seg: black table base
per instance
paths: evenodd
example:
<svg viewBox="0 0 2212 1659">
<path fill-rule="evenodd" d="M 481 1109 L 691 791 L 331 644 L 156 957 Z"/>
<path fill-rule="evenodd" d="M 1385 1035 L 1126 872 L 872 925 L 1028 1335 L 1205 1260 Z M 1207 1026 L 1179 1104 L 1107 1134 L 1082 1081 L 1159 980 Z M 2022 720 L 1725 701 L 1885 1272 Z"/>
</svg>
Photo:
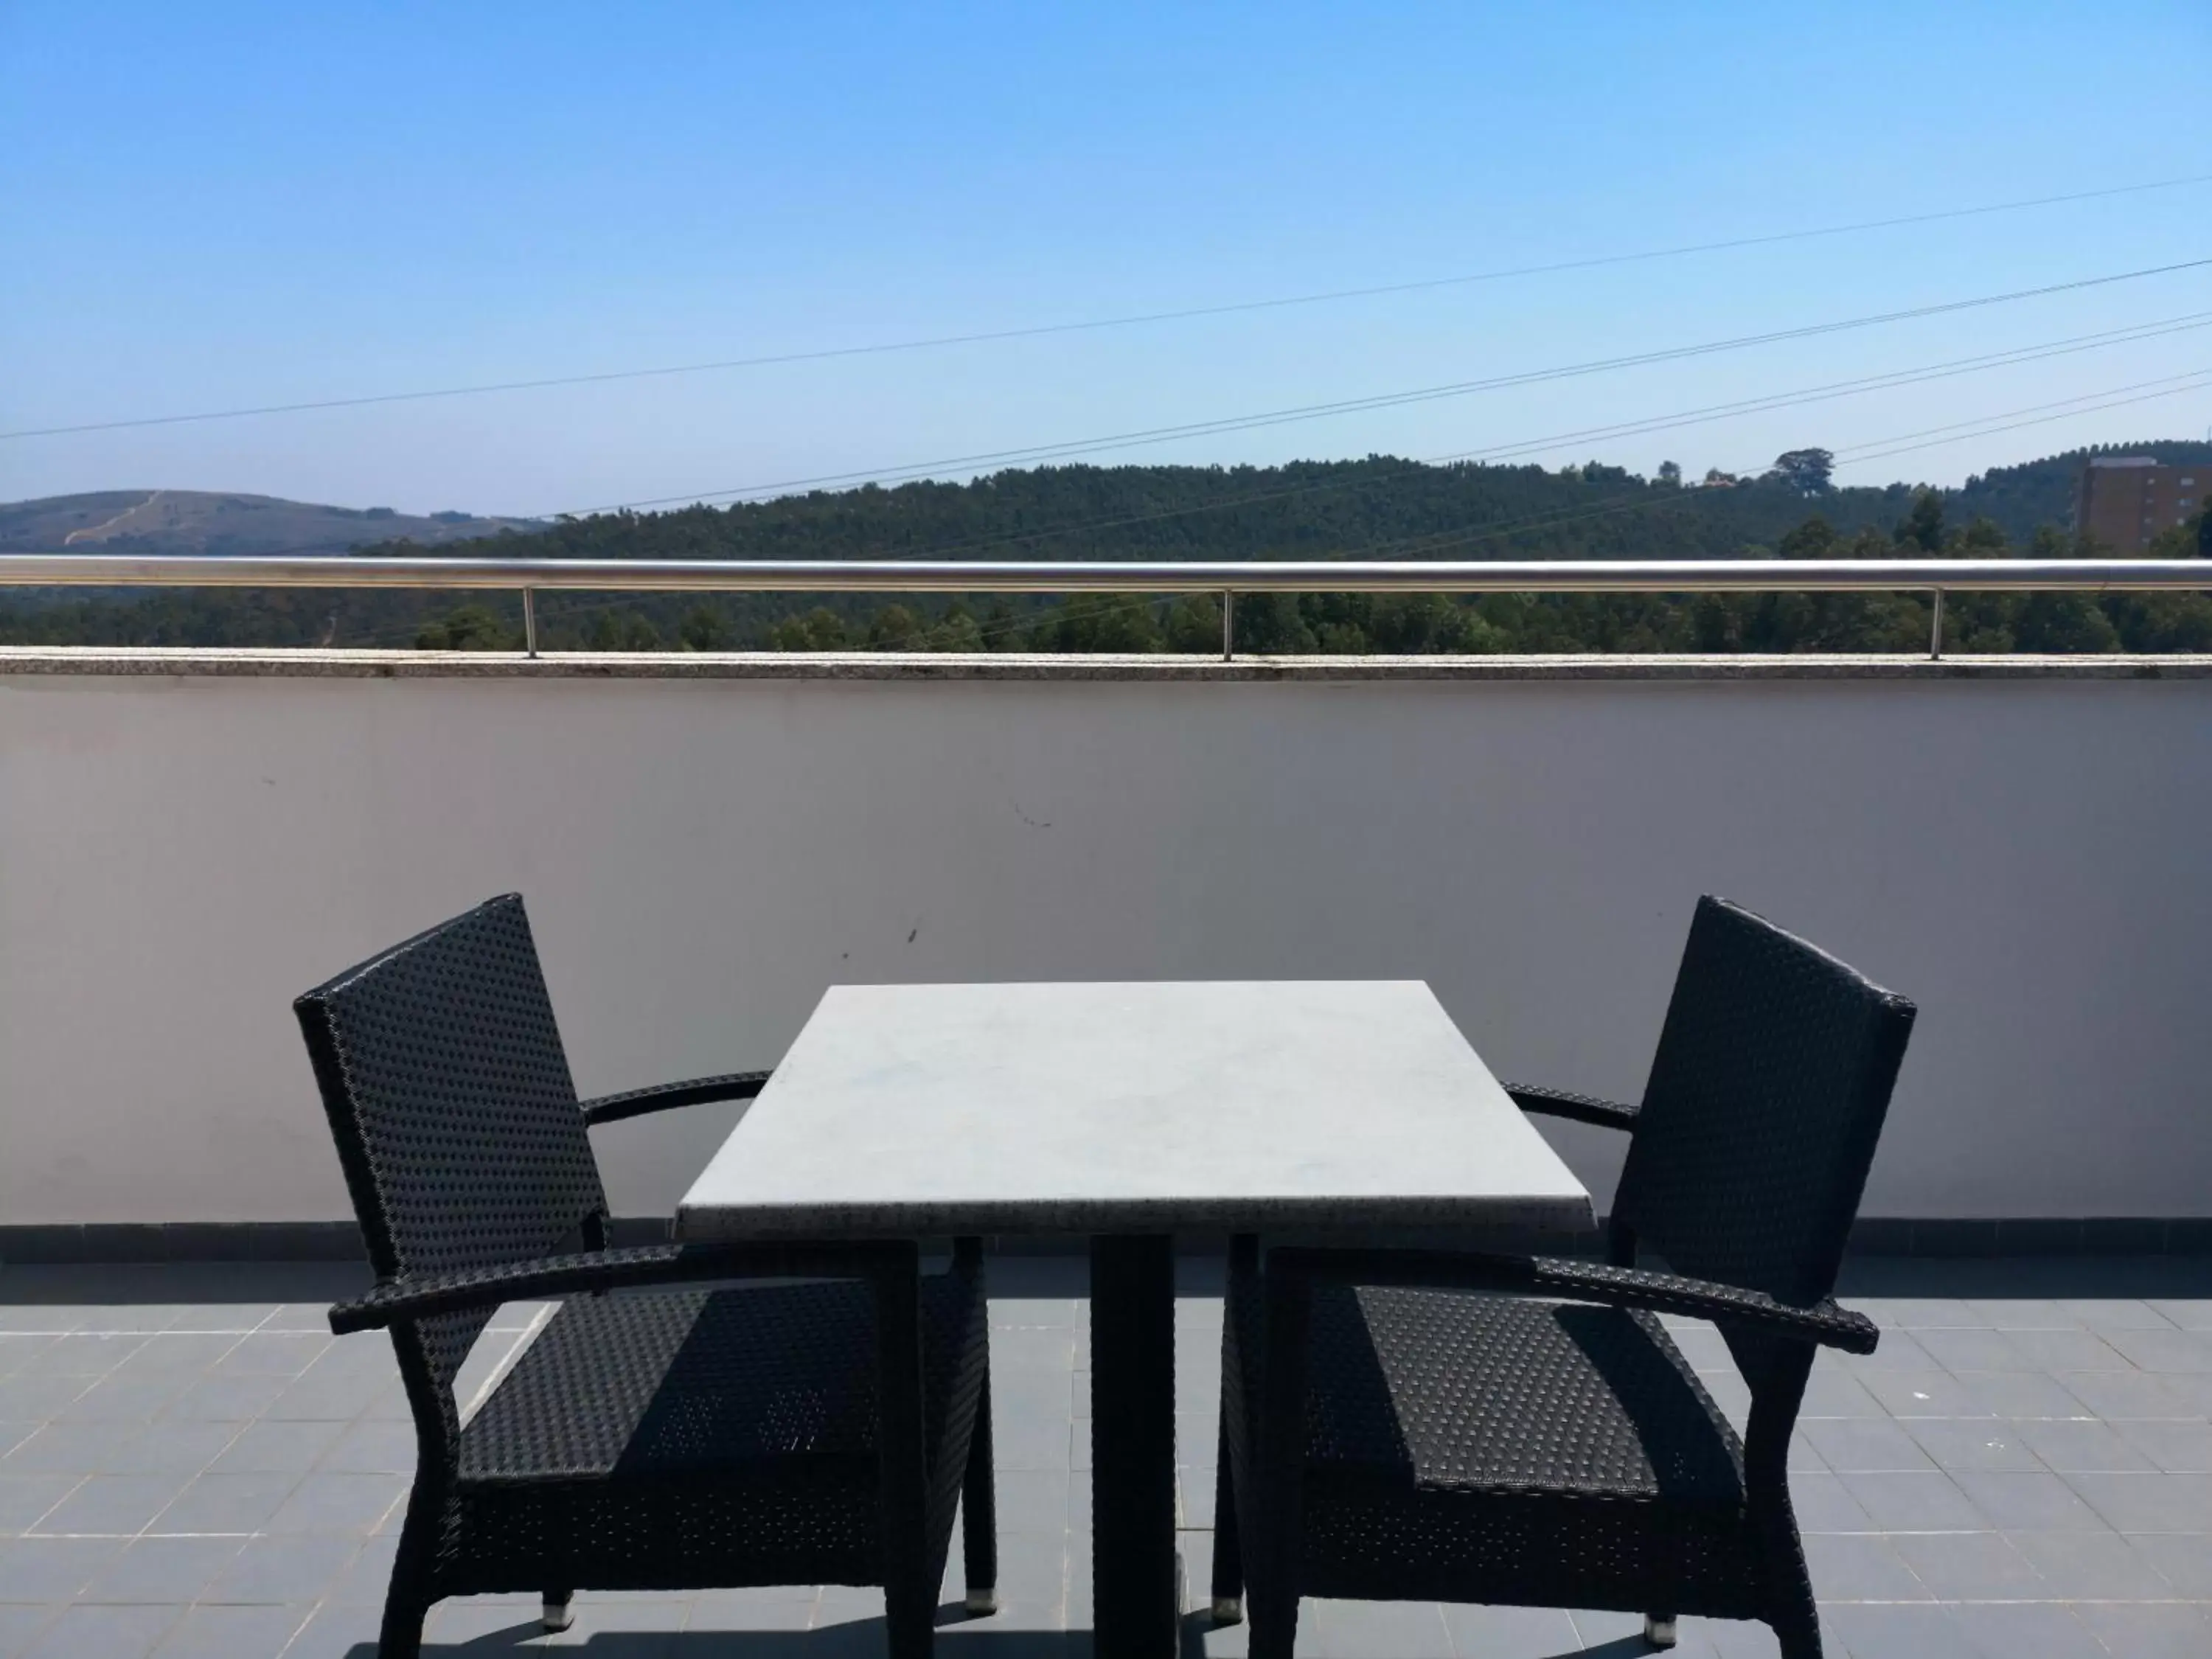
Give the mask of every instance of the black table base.
<svg viewBox="0 0 2212 1659">
<path fill-rule="evenodd" d="M 1174 1247 L 1168 1235 L 1094 1237 L 1091 1246 L 1091 1423 L 1093 1504 L 1094 1644 L 1095 1659 L 1171 1659 L 1179 1651 L 1181 1613 L 1176 1534 Z"/>
</svg>

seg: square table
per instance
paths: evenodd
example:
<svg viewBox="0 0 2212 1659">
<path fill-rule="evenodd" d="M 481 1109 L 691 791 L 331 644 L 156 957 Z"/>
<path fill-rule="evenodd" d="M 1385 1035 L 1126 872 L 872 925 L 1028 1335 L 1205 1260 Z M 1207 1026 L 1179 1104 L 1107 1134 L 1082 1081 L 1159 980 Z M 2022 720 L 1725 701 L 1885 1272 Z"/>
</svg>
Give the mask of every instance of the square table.
<svg viewBox="0 0 2212 1659">
<path fill-rule="evenodd" d="M 1565 1233 L 1595 1226 L 1589 1194 L 1520 1113 L 1422 981 L 1237 981 L 831 987 L 749 1111 L 678 1206 L 675 1231 L 684 1240 L 1085 1233 L 1091 1240 L 1095 1645 L 1102 1659 L 1170 1659 L 1180 1644 L 1174 1516 L 1173 1237 L 1178 1231 L 1222 1233 L 1498 1224 Z"/>
</svg>

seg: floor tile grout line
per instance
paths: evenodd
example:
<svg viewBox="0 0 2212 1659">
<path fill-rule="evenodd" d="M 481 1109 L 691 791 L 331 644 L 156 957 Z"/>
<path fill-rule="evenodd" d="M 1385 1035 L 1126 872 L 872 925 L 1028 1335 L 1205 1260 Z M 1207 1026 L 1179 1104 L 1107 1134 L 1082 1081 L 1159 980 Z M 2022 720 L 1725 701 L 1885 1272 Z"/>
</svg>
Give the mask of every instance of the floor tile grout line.
<svg viewBox="0 0 2212 1659">
<path fill-rule="evenodd" d="M 120 1541 L 136 1541 L 146 1538 L 192 1540 L 239 1540 L 242 1541 L 272 1535 L 264 1530 L 245 1531 L 175 1532 L 152 1534 L 143 1532 L 27 1532 L 17 1536 L 47 1540 L 74 1539 Z"/>
<path fill-rule="evenodd" d="M 264 1419 L 258 1413 L 252 1418 L 241 1421 L 222 1447 L 180 1485 L 174 1494 L 138 1529 L 132 1543 L 149 1535 L 156 1523 L 198 1480 L 212 1472 L 213 1467 L 242 1437 L 248 1427 Z M 249 1330 L 244 1332 L 202 1370 L 203 1377 L 212 1376 L 219 1366 L 277 1315 L 283 1304 L 278 1304 Z"/>
<path fill-rule="evenodd" d="M 328 1603 L 326 1597 L 317 1599 L 309 1607 L 307 1612 L 286 1640 L 283 1647 L 279 1650 L 278 1659 L 283 1659 L 283 1656 L 289 1654 L 306 1630 Z M 203 1604 L 196 1599 L 191 1606 L 197 1607 Z"/>
<path fill-rule="evenodd" d="M 95 1336 L 109 1344 L 120 1336 L 138 1336 L 150 1341 L 156 1336 L 254 1336 L 262 1325 L 222 1325 L 222 1328 L 211 1325 L 208 1329 L 177 1329 L 173 1332 L 135 1332 L 131 1329 L 72 1329 L 69 1332 L 15 1332 L 0 1327 L 0 1336 Z M 272 1332 L 272 1336 L 314 1336 L 314 1332 Z M 276 1317 L 276 1314 L 269 1314 L 263 1321 Z"/>
<path fill-rule="evenodd" d="M 39 1523 L 58 1509 L 87 1484 L 91 1477 L 88 1474 L 77 1477 L 75 1482 L 27 1528 L 23 1528 L 19 1536 L 36 1536 Z"/>
</svg>

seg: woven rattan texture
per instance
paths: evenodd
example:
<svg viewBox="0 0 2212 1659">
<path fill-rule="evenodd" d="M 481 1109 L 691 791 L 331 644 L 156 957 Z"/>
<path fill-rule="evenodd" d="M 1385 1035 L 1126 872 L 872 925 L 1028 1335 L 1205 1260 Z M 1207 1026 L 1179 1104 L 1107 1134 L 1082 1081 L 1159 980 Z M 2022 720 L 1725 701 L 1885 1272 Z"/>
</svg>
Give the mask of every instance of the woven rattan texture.
<svg viewBox="0 0 2212 1659">
<path fill-rule="evenodd" d="M 413 1659 L 429 1604 L 453 1594 L 840 1583 L 903 1584 L 890 1626 L 895 1655 L 927 1651 L 930 1595 L 941 1576 L 964 1480 L 989 1483 L 988 1468 L 968 1468 L 972 1430 L 988 1375 L 988 1316 L 979 1251 L 963 1247 L 949 1275 L 921 1279 L 872 1268 L 863 1278 L 582 1294 L 565 1301 L 465 1431 L 458 1424 L 452 1381 L 489 1310 L 397 1320 L 390 1327 L 417 1426 L 421 1458 L 385 1611 L 382 1659 Z M 416 937 L 300 999 L 295 1006 L 379 1280 L 508 1279 L 573 1243 L 602 1251 L 606 1202 L 520 899 L 510 895 Z M 921 1393 L 919 1462 L 886 1468 L 882 1424 L 907 1420 Z M 727 1097 L 750 1074 L 636 1092 L 623 1100 Z M 601 1252 L 609 1281 L 635 1275 L 647 1250 Z M 921 1474 L 920 1510 L 893 1504 L 891 1489 L 914 1493 L 902 1469 Z M 884 1366 L 880 1334 L 902 1340 L 900 1364 Z"/>
<path fill-rule="evenodd" d="M 1803 1306 L 1831 1293 L 1913 1015 L 1911 1007 L 1823 952 L 1728 902 L 1706 897 L 1698 906 L 1615 1200 L 1614 1216 L 1678 1273 L 1765 1291 Z"/>
<path fill-rule="evenodd" d="M 1427 1492 L 1394 1501 L 1316 1481 L 1310 1484 L 1302 1589 L 1310 1595 L 1577 1607 L 1641 1613 L 1663 1610 L 1722 1619 L 1760 1617 L 1765 1606 L 1753 1539 L 1741 1516 L 1643 1503 L 1580 1501 L 1558 1493 Z"/>
<path fill-rule="evenodd" d="M 1820 1629 L 1787 1493 L 1786 1450 L 1817 1339 L 1863 1347 L 1864 1327 L 1828 1304 L 1790 1328 L 1761 1312 L 1765 1298 L 1807 1310 L 1829 1297 L 1913 1018 L 1913 1008 L 1814 948 L 1724 901 L 1701 900 L 1615 1204 L 1616 1250 L 1651 1247 L 1680 1279 L 1574 1262 L 1525 1261 L 1516 1271 L 1553 1295 L 1634 1296 L 1717 1321 L 1753 1396 L 1746 1445 L 1739 1442 L 1651 1314 L 1434 1287 L 1349 1286 L 1326 1273 L 1328 1252 L 1295 1251 L 1266 1270 L 1233 1265 L 1224 1328 L 1223 1410 L 1255 1659 L 1287 1659 L 1296 1636 L 1297 1595 L 1444 1600 L 1764 1619 L 1789 1659 L 1819 1659 Z M 1290 1436 L 1300 1419 L 1282 1415 L 1294 1388 L 1305 1430 L 1293 1468 L 1262 1466 L 1267 1435 Z M 1273 1361 L 1307 1376 L 1270 1377 L 1268 1309 L 1283 1314 Z M 1468 1257 L 1407 1273 L 1496 1272 Z"/>
<path fill-rule="evenodd" d="M 834 1281 L 701 1291 L 583 1297 L 565 1303 L 462 1434 L 459 1469 L 464 1482 L 744 1474 L 776 1460 L 859 1460 L 872 1468 L 877 1444 L 876 1338 L 872 1294 L 863 1282 Z M 949 1275 L 924 1279 L 926 1418 L 934 1438 L 941 1434 L 969 1318 L 966 1286 Z"/>
<path fill-rule="evenodd" d="M 497 898 L 401 945 L 299 1000 L 311 1046 L 323 1045 L 318 1067 L 337 1073 L 335 1092 L 325 1079 L 325 1103 L 340 1145 L 379 1278 L 444 1273 L 546 1256 L 607 1206 L 520 896 Z M 447 1389 L 488 1315 L 465 1312 L 420 1322 L 425 1356 L 439 1384 Z"/>
<path fill-rule="evenodd" d="M 567 1579 L 602 1589 L 807 1583 L 879 1583 L 883 1579 L 874 1304 L 866 1285 L 836 1281 L 575 1298 L 565 1304 L 464 1432 L 451 1530 L 464 1543 L 441 1563 L 437 1595 L 537 1589 L 551 1561 L 567 1562 Z M 923 1279 L 925 1410 L 929 1461 L 927 1560 L 943 1571 L 988 1359 L 986 1304 L 980 1279 L 957 1273 Z"/>
<path fill-rule="evenodd" d="M 772 1074 L 766 1070 L 720 1074 L 674 1084 L 662 1084 L 595 1097 L 580 1103 L 588 1123 L 598 1124 L 684 1105 L 757 1097 Z"/>
<path fill-rule="evenodd" d="M 1604 1127 L 1626 1130 L 1634 1128 L 1638 1110 L 1634 1107 L 1577 1092 L 1516 1083 L 1505 1083 L 1502 1086 L 1521 1109 Z"/>
<path fill-rule="evenodd" d="M 1655 1318 L 1613 1310 L 1443 1291 L 1323 1285 L 1316 1287 L 1312 1311 L 1308 1402 L 1310 1468 L 1398 1488 L 1561 1491 L 1740 1508 L 1742 1501 L 1741 1455 L 1734 1433 Z"/>
</svg>

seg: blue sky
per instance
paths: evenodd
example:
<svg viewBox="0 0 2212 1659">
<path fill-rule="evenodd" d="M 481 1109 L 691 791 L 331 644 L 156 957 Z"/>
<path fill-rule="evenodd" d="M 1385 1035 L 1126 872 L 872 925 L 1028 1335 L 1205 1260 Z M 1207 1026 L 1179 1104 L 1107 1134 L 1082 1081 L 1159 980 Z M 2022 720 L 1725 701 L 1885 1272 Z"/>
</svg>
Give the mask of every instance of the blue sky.
<svg viewBox="0 0 2212 1659">
<path fill-rule="evenodd" d="M 1429 278 L 2212 173 L 2212 8 L 2200 0 L 2081 4 L 1220 6 L 1004 7 L 97 4 L 0 0 L 0 430 L 884 343 Z M 360 506 L 535 514 L 859 471 L 1487 377 L 2212 256 L 2212 182 L 2089 202 L 1751 249 L 1203 319 L 588 386 L 0 442 L 0 500 L 112 487 L 237 489 Z M 1093 459 L 1236 463 L 1312 456 L 1459 453 L 2212 309 L 2211 267 L 2080 293 L 1630 370 L 1097 454 Z M 1843 449 L 2212 368 L 2211 328 L 1815 405 L 1537 451 L 1532 459 L 1742 470 L 1801 443 Z M 1863 463 L 1844 478 L 1938 480 L 2085 441 L 2205 434 L 2212 388 Z"/>
</svg>

